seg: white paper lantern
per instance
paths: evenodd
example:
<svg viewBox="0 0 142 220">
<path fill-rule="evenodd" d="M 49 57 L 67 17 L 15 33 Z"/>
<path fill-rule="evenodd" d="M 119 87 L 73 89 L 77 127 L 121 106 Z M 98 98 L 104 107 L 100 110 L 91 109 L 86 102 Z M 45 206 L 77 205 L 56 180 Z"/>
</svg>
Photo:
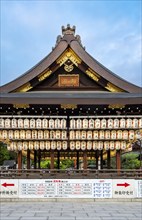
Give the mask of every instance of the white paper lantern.
<svg viewBox="0 0 142 220">
<path fill-rule="evenodd" d="M 62 147 L 61 142 L 62 141 L 57 141 L 57 150 L 61 150 Z"/>
<path fill-rule="evenodd" d="M 18 128 L 24 128 L 24 120 L 20 118 L 19 120 L 18 118 Z"/>
<path fill-rule="evenodd" d="M 47 139 L 45 140 L 49 139 L 49 131 L 48 130 L 44 130 L 44 139 Z"/>
<path fill-rule="evenodd" d="M 103 148 L 103 142 L 102 141 L 98 141 L 98 150 L 102 150 Z"/>
<path fill-rule="evenodd" d="M 37 130 L 32 130 L 32 139 L 37 139 L 38 138 L 38 134 Z"/>
<path fill-rule="evenodd" d="M 75 141 L 70 141 L 70 148 L 71 150 L 75 150 Z"/>
<path fill-rule="evenodd" d="M 97 150 L 98 148 L 98 142 L 97 141 L 93 141 L 93 150 Z"/>
<path fill-rule="evenodd" d="M 122 130 L 118 130 L 117 133 L 117 139 L 122 139 L 123 138 L 123 134 Z"/>
<path fill-rule="evenodd" d="M 26 151 L 28 149 L 29 145 L 30 144 L 26 141 L 24 141 L 23 144 L 23 148 L 22 149 Z"/>
<path fill-rule="evenodd" d="M 134 130 L 130 130 L 128 133 L 130 141 L 131 139 L 132 141 L 135 137 L 135 133 Z"/>
<path fill-rule="evenodd" d="M 92 131 L 87 131 L 87 139 L 89 140 L 93 138 L 93 134 Z"/>
<path fill-rule="evenodd" d="M 77 119 L 76 123 L 77 127 L 77 129 L 82 129 L 83 125 L 82 124 L 82 120 L 81 119 Z"/>
<path fill-rule="evenodd" d="M 3 131 L 1 129 L 0 132 L 0 139 L 3 139 L 3 133 L 2 135 Z"/>
<path fill-rule="evenodd" d="M 125 130 L 123 132 L 123 139 L 128 139 L 128 132 L 129 131 Z"/>
<path fill-rule="evenodd" d="M 87 142 L 83 141 L 81 143 L 81 150 L 84 150 L 82 151 L 86 150 L 86 143 Z"/>
<path fill-rule="evenodd" d="M 14 139 L 19 139 L 20 138 L 19 135 L 19 130 L 15 130 L 14 133 Z"/>
<path fill-rule="evenodd" d="M 13 128 L 17 128 L 17 119 L 13 118 L 11 121 L 11 127 Z"/>
<path fill-rule="evenodd" d="M 38 139 L 43 139 L 44 135 L 43 137 L 43 131 L 42 130 L 38 130 Z"/>
<path fill-rule="evenodd" d="M 36 128 L 36 120 L 34 119 L 30 119 L 30 128 Z"/>
<path fill-rule="evenodd" d="M 116 139 L 117 138 L 117 134 L 115 130 L 112 130 L 111 133 L 111 139 Z"/>
<path fill-rule="evenodd" d="M 89 129 L 94 129 L 94 119 L 89 119 Z"/>
<path fill-rule="evenodd" d="M 26 138 L 26 134 L 25 130 L 20 130 L 20 139 L 24 139 L 23 140 Z"/>
<path fill-rule="evenodd" d="M 132 127 L 134 128 L 138 128 L 139 127 L 139 123 L 138 119 L 134 118 L 132 121 Z"/>
<path fill-rule="evenodd" d="M 74 140 L 75 138 L 75 131 L 72 130 L 68 133 L 70 134 L 69 137 L 70 135 L 70 140 Z"/>
<path fill-rule="evenodd" d="M 80 131 L 76 131 L 76 139 L 80 139 L 81 137 Z"/>
<path fill-rule="evenodd" d="M 61 123 L 60 119 L 56 118 L 58 119 L 55 119 L 55 128 L 58 129 L 63 127 L 61 127 Z"/>
<path fill-rule="evenodd" d="M 0 118 L 0 128 L 4 128 L 5 126 L 5 122 L 3 118 Z"/>
<path fill-rule="evenodd" d="M 63 140 L 67 139 L 67 131 L 62 131 L 61 133 L 61 137 Z"/>
<path fill-rule="evenodd" d="M 31 130 L 26 130 L 26 139 L 31 139 Z"/>
<path fill-rule="evenodd" d="M 34 141 L 34 150 L 39 150 L 39 145 L 40 145 L 39 141 Z"/>
<path fill-rule="evenodd" d="M 51 130 L 50 133 L 50 139 L 55 139 L 56 136 L 54 135 L 56 135 L 55 132 L 56 131 Z"/>
<path fill-rule="evenodd" d="M 81 141 L 76 141 L 76 150 L 80 150 L 81 143 L 79 142 Z"/>
<path fill-rule="evenodd" d="M 87 150 L 91 150 L 92 148 L 92 142 L 91 141 L 87 141 Z"/>
<path fill-rule="evenodd" d="M 63 141 L 62 144 L 62 146 L 63 150 L 67 150 L 67 141 Z"/>
<path fill-rule="evenodd" d="M 36 119 L 36 128 L 38 129 L 42 128 L 42 120 L 40 119 Z"/>
<path fill-rule="evenodd" d="M 96 129 L 100 129 L 101 127 L 101 123 L 100 119 L 96 119 L 95 122 L 95 127 Z"/>
<path fill-rule="evenodd" d="M 5 128 L 11 128 L 11 121 L 8 117 L 6 120 L 5 118 Z"/>
<path fill-rule="evenodd" d="M 13 132 L 14 134 L 13 130 L 9 130 L 8 133 L 8 137 L 9 139 L 13 139 L 14 135 Z"/>
<path fill-rule="evenodd" d="M 105 141 L 104 144 L 104 148 L 105 150 L 109 150 L 110 146 L 110 145 L 109 141 Z"/>
<path fill-rule="evenodd" d="M 56 132 L 56 139 L 61 139 L 61 132 L 62 131 L 58 130 Z"/>
<path fill-rule="evenodd" d="M 125 150 L 127 146 L 127 145 L 125 141 L 121 141 L 120 146 L 121 146 L 121 150 Z"/>
<path fill-rule="evenodd" d="M 126 120 L 123 118 L 121 118 L 120 121 L 120 128 L 126 128 Z"/>
<path fill-rule="evenodd" d="M 99 137 L 99 132 L 95 130 L 93 132 L 93 139 L 97 140 Z"/>
<path fill-rule="evenodd" d="M 142 118 L 140 118 L 139 121 L 139 128 L 142 128 Z"/>
<path fill-rule="evenodd" d="M 76 129 L 76 120 L 75 119 L 71 119 L 70 122 L 70 128 L 72 129 Z"/>
<path fill-rule="evenodd" d="M 106 119 L 102 119 L 101 122 L 101 129 L 105 129 L 107 127 L 107 123 Z"/>
<path fill-rule="evenodd" d="M 45 144 L 45 146 L 46 150 L 50 150 L 50 141 L 46 141 Z"/>
<path fill-rule="evenodd" d="M 42 121 L 42 127 L 43 129 L 47 129 L 48 127 L 48 121 L 45 117 Z"/>
<path fill-rule="evenodd" d="M 119 128 L 119 119 L 115 118 L 117 119 L 114 119 L 114 128 Z"/>
<path fill-rule="evenodd" d="M 23 143 L 20 141 L 17 142 L 17 147 L 18 151 L 21 151 L 23 148 Z"/>
<path fill-rule="evenodd" d="M 110 150 L 114 150 L 115 148 L 115 142 L 114 141 L 110 141 Z"/>
<path fill-rule="evenodd" d="M 56 142 L 55 141 L 51 141 L 51 150 L 55 150 L 56 148 Z"/>
<path fill-rule="evenodd" d="M 29 128 L 30 127 L 30 123 L 29 119 L 24 119 L 24 128 Z"/>
<path fill-rule="evenodd" d="M 113 118 L 112 120 L 111 118 L 107 120 L 107 127 L 110 129 L 112 129 L 114 126 Z"/>
<path fill-rule="evenodd" d="M 87 138 L 86 135 L 87 137 L 86 132 L 87 131 L 81 131 L 81 139 L 84 140 Z"/>
<path fill-rule="evenodd" d="M 83 129 L 88 129 L 89 124 L 88 123 L 88 119 L 84 118 L 86 119 L 83 119 Z"/>
<path fill-rule="evenodd" d="M 116 150 L 120 150 L 121 144 L 120 145 L 121 142 L 120 141 L 116 141 L 115 144 L 115 148 Z"/>
<path fill-rule="evenodd" d="M 105 139 L 105 131 L 104 130 L 100 130 L 99 133 L 99 139 Z"/>
<path fill-rule="evenodd" d="M 111 140 L 111 134 L 110 130 L 106 130 L 105 133 L 105 139 L 109 140 L 110 138 Z"/>
<path fill-rule="evenodd" d="M 34 148 L 34 142 L 33 141 L 29 141 L 29 150 L 33 150 Z"/>
<path fill-rule="evenodd" d="M 44 142 L 45 141 L 40 141 L 40 150 L 44 150 L 45 149 Z"/>
<path fill-rule="evenodd" d="M 126 121 L 126 128 L 132 128 L 132 119 L 128 118 Z"/>
<path fill-rule="evenodd" d="M 7 130 L 3 130 L 2 133 L 2 139 L 7 139 L 8 137 L 8 131 Z"/>
<path fill-rule="evenodd" d="M 55 128 L 55 124 L 53 119 L 49 119 L 49 127 L 50 129 L 54 129 Z"/>
</svg>

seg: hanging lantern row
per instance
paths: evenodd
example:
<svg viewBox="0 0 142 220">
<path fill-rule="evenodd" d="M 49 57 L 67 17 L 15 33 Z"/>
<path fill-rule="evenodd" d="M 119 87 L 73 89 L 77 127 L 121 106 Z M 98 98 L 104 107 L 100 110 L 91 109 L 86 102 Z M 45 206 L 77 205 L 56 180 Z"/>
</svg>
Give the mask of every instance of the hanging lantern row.
<svg viewBox="0 0 142 220">
<path fill-rule="evenodd" d="M 67 141 L 39 141 L 19 141 L 17 142 L 11 142 L 10 145 L 7 146 L 7 149 L 11 151 L 15 151 L 19 150 L 17 151 L 25 150 L 25 151 L 29 149 L 30 150 L 40 150 L 38 149 L 42 150 L 46 149 L 47 150 L 67 150 Z"/>
<path fill-rule="evenodd" d="M 48 131 L 50 130 L 0 130 L 0 138 L 3 139 L 8 139 L 6 138 L 13 139 L 43 139 L 60 139 L 64 140 L 67 139 L 67 131 L 65 130 L 55 130 L 57 131 L 52 130 Z"/>
<path fill-rule="evenodd" d="M 105 142 L 101 141 L 71 141 L 70 144 L 70 149 L 73 150 L 101 150 L 105 149 L 106 150 L 114 150 L 114 149 L 118 150 L 122 149 L 120 150 L 125 150 L 127 146 L 127 145 L 126 141 L 103 141 Z"/>
<path fill-rule="evenodd" d="M 132 118 L 134 119 L 129 118 L 125 119 L 123 118 L 117 119 L 119 118 L 114 119 L 108 118 L 110 119 L 85 119 L 87 118 L 82 119 L 78 118 L 79 119 L 71 119 L 70 122 L 70 128 L 73 129 L 106 129 L 111 129 L 128 128 L 142 128 L 142 118 L 136 119 L 138 118 Z"/>
<path fill-rule="evenodd" d="M 83 140 L 88 139 L 86 140 L 91 140 L 91 139 L 95 140 L 100 139 L 107 139 L 107 140 L 111 139 L 115 140 L 116 139 L 126 139 L 124 140 L 130 139 L 134 139 L 135 133 L 135 131 L 133 130 L 122 130 L 124 131 L 120 130 L 101 130 L 97 131 L 97 130 L 92 131 L 94 130 L 84 131 L 86 130 L 81 131 L 77 130 L 77 131 L 72 130 L 71 132 L 70 130 L 70 140 L 78 139 Z"/>
<path fill-rule="evenodd" d="M 14 119 L 5 118 L 7 119 L 0 118 L 0 128 L 22 128 L 26 129 L 30 128 L 35 129 L 33 128 L 41 129 L 39 128 L 48 129 L 66 129 L 66 119 L 62 118 L 64 119 L 55 118 L 57 119 L 45 119 L 47 118 L 41 119 L 33 119 L 35 118 L 30 119 L 26 119 L 18 118 L 20 119 L 12 118 Z"/>
</svg>

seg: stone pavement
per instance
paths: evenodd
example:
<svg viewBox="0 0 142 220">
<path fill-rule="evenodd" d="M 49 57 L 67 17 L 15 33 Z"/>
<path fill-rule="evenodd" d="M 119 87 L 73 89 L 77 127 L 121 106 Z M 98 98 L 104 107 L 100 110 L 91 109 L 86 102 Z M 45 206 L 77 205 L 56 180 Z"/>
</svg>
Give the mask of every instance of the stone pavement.
<svg viewBox="0 0 142 220">
<path fill-rule="evenodd" d="M 96 201 L 96 202 L 73 201 L 51 202 L 24 202 L 18 201 L 20 202 L 0 202 L 0 212 L 1 210 L 0 220 L 142 220 L 142 203 L 140 202 L 100 202 Z"/>
</svg>

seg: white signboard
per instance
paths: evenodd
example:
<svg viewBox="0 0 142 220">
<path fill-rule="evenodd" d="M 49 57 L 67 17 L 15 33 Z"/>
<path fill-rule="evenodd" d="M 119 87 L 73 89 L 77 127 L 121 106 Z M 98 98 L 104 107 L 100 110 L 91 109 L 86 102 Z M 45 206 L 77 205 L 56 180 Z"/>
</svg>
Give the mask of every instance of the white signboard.
<svg viewBox="0 0 142 220">
<path fill-rule="evenodd" d="M 135 180 L 136 189 L 137 195 L 138 198 L 142 198 L 142 180 Z"/>
<path fill-rule="evenodd" d="M 112 180 L 113 182 L 113 188 L 112 186 L 113 192 L 113 198 L 132 198 L 136 197 L 135 186 L 135 180 L 133 179 L 116 179 Z"/>
<path fill-rule="evenodd" d="M 112 180 L 108 179 L 97 179 L 93 181 L 93 197 L 96 198 L 112 198 Z"/>
<path fill-rule="evenodd" d="M 19 197 L 18 190 L 18 180 L 16 179 L 12 180 L 14 179 L 1 179 L 0 182 L 0 198 L 17 198 Z"/>
</svg>

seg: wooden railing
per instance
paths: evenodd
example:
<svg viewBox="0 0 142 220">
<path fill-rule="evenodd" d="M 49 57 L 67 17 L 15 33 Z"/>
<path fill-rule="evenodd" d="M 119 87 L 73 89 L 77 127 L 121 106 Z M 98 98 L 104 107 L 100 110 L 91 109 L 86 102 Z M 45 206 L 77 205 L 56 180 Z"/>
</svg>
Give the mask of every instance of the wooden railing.
<svg viewBox="0 0 142 220">
<path fill-rule="evenodd" d="M 20 170 L 16 169 L 12 169 L 4 170 L 6 169 L 1 169 L 0 172 L 0 178 L 3 179 L 11 179 L 9 178 L 16 179 L 63 179 L 110 179 L 124 178 L 137 179 L 141 179 L 142 177 L 142 169 L 123 169 L 119 170 L 113 169 L 104 169 L 100 170 L 92 169 L 81 170 L 73 169 L 62 170 L 56 169 L 22 169 Z"/>
</svg>

